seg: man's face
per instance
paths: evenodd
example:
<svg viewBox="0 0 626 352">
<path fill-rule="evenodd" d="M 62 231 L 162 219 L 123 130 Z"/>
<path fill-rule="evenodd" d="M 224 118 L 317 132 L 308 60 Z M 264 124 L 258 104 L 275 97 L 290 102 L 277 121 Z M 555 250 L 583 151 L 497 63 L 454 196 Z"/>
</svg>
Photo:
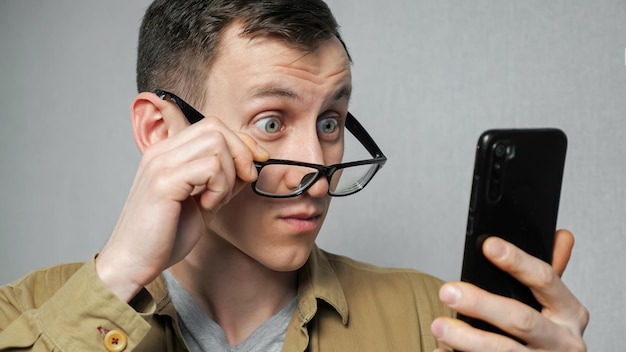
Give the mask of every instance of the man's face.
<svg viewBox="0 0 626 352">
<path fill-rule="evenodd" d="M 350 64 L 346 51 L 338 39 L 334 37 L 324 42 L 314 52 L 304 53 L 276 39 L 261 37 L 251 39 L 239 36 L 240 27 L 234 24 L 225 33 L 209 77 L 207 103 L 201 111 L 206 115 L 218 116 L 231 130 L 247 133 L 269 152 L 271 158 L 286 159 L 328 165 L 341 162 L 343 151 L 343 128 L 348 106 L 351 84 Z M 326 180 L 320 180 L 304 194 L 294 198 L 276 199 L 258 196 L 247 186 L 216 214 L 210 225 L 210 231 L 262 264 L 273 270 L 286 271 L 298 269 L 306 261 L 329 207 L 330 198 L 327 194 L 328 185 Z M 294 172 L 281 175 L 286 183 L 299 183 L 303 176 Z M 339 123 L 336 129 L 332 128 L 335 122 Z"/>
</svg>

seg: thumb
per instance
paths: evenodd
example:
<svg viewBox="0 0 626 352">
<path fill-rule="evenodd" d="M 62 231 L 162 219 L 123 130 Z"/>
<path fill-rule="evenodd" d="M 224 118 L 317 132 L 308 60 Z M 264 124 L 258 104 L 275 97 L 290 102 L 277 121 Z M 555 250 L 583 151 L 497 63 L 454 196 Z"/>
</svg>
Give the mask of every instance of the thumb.
<svg viewBox="0 0 626 352">
<path fill-rule="evenodd" d="M 555 234 L 554 247 L 553 253 L 552 266 L 556 273 L 560 276 L 562 276 L 565 270 L 570 259 L 575 240 L 573 235 L 570 231 L 562 229 L 558 229 Z"/>
<path fill-rule="evenodd" d="M 241 132 L 237 132 L 238 137 L 244 142 L 251 151 L 253 155 L 253 159 L 259 161 L 263 161 L 267 160 L 270 156 L 269 152 L 261 146 L 249 135 L 245 133 Z"/>
</svg>

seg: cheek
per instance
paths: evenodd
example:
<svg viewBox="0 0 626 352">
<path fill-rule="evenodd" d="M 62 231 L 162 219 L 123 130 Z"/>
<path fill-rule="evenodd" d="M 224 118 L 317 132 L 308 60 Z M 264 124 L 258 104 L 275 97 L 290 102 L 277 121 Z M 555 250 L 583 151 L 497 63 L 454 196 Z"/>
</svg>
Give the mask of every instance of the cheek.
<svg viewBox="0 0 626 352">
<path fill-rule="evenodd" d="M 237 243 L 245 244 L 247 242 L 246 238 L 256 235 L 262 227 L 264 211 L 262 205 L 258 203 L 258 197 L 247 184 L 230 202 L 222 207 L 215 215 L 209 226 L 209 228 L 219 236 L 238 247 Z"/>
<path fill-rule="evenodd" d="M 341 142 L 322 146 L 324 156 L 324 160 L 326 165 L 330 165 L 340 163 L 343 161 L 344 146 L 343 141 Z"/>
</svg>

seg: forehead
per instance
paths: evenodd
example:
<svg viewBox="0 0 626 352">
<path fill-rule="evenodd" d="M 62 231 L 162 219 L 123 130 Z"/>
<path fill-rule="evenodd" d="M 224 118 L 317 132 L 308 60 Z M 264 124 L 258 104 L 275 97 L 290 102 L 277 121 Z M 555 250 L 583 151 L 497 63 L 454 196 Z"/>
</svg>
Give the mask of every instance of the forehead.
<svg viewBox="0 0 626 352">
<path fill-rule="evenodd" d="M 247 37 L 241 35 L 241 26 L 236 23 L 227 28 L 222 36 L 215 60 L 212 65 L 210 75 L 226 74 L 231 78 L 248 78 L 249 81 L 266 80 L 271 77 L 279 77 L 285 74 L 320 85 L 340 81 L 345 85 L 350 85 L 351 81 L 350 59 L 342 43 L 334 36 L 320 42 L 318 47 L 311 51 L 306 51 L 275 37 L 263 36 Z"/>
</svg>

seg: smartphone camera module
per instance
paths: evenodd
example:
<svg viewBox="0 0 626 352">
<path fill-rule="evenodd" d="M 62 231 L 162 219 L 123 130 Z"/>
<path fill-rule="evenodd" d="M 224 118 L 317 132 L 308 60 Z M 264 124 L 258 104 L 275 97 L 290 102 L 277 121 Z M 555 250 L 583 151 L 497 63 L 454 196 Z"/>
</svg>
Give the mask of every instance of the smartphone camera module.
<svg viewBox="0 0 626 352">
<path fill-rule="evenodd" d="M 500 143 L 496 145 L 494 149 L 495 156 L 499 158 L 505 155 L 507 148 L 506 144 Z"/>
<path fill-rule="evenodd" d="M 503 186 L 503 176 L 507 161 L 514 157 L 514 152 L 515 150 L 514 145 L 506 142 L 499 142 L 493 145 L 490 168 L 490 174 L 487 192 L 488 202 L 495 203 L 499 202 L 502 196 Z"/>
</svg>

